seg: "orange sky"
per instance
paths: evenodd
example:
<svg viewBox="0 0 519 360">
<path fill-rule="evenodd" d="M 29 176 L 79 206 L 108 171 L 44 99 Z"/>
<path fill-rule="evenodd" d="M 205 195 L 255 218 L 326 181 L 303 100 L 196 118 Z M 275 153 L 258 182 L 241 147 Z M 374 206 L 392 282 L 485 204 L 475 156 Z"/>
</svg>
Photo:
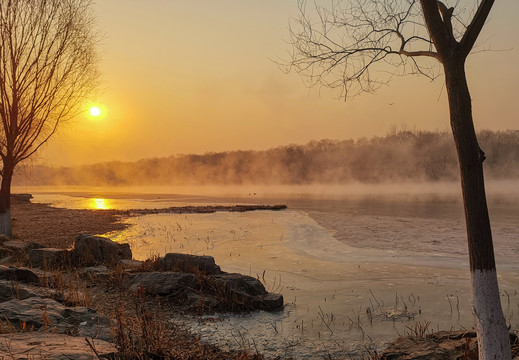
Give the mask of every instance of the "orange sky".
<svg viewBox="0 0 519 360">
<path fill-rule="evenodd" d="M 93 100 L 104 108 L 104 114 L 94 121 L 86 114 L 63 127 L 36 159 L 40 163 L 64 165 L 114 160 L 131 161 L 142 158 L 166 156 L 178 153 L 195 153 L 241 149 L 262 149 L 292 143 L 305 143 L 313 139 L 342 139 L 385 134 L 391 127 L 404 125 L 412 129 L 448 129 L 448 112 L 441 79 L 433 83 L 424 78 L 412 77 L 397 79 L 374 95 L 366 94 L 347 102 L 337 101 L 330 92 L 306 88 L 296 74 L 284 75 L 270 59 L 287 57 L 288 18 L 297 14 L 297 0 L 263 0 L 259 1 L 223 0 L 178 1 L 174 0 L 98 0 L 96 6 L 99 27 L 104 36 L 99 49 L 103 58 L 100 65 L 103 81 L 99 95 Z M 517 129 L 518 112 L 516 103 L 519 92 L 519 0 L 503 0 L 497 2 L 482 36 L 493 49 L 506 51 L 483 52 L 470 56 L 467 68 L 477 129 Z"/>
</svg>

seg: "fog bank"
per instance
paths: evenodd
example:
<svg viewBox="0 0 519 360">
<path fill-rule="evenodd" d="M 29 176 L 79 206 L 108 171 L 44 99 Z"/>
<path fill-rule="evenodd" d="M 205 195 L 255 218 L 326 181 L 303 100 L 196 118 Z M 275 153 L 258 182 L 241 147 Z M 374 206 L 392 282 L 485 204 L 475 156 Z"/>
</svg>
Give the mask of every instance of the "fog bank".
<svg viewBox="0 0 519 360">
<path fill-rule="evenodd" d="M 459 172 L 454 144 L 450 133 L 422 131 L 395 131 L 383 137 L 363 138 L 356 140 L 327 140 L 313 141 L 304 145 L 289 145 L 262 151 L 243 150 L 215 153 L 178 155 L 162 158 L 143 159 L 135 162 L 110 162 L 70 167 L 54 167 L 39 165 L 21 167 L 14 180 L 15 185 L 30 186 L 34 185 L 61 186 L 67 185 L 84 186 L 149 186 L 248 185 L 283 185 L 407 183 L 454 182 L 458 180 Z M 481 148 L 486 152 L 485 171 L 488 180 L 513 180 L 519 178 L 519 130 L 497 131 L 486 130 L 479 133 Z"/>
</svg>

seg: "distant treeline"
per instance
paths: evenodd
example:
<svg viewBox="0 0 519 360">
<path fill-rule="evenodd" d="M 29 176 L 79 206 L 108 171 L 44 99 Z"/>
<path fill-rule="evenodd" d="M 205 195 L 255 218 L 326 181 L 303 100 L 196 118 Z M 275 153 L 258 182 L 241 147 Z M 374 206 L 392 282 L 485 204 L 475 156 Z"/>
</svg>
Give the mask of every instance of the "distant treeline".
<svg viewBox="0 0 519 360">
<path fill-rule="evenodd" d="M 177 185 L 228 184 L 296 184 L 366 182 L 371 183 L 413 181 L 446 181 L 458 179 L 457 155 L 451 134 L 447 132 L 413 131 L 393 131 L 384 137 L 364 138 L 356 140 L 327 140 L 313 141 L 307 144 L 282 146 L 263 151 L 235 151 L 194 155 L 178 155 L 162 158 L 145 159 L 134 162 L 112 162 L 70 167 L 55 167 L 32 165 L 17 175 L 16 184 L 23 185 Z M 487 178 L 500 179 L 517 179 L 519 174 L 519 130 L 495 131 L 486 130 L 479 133 L 480 146 L 486 153 L 485 169 Z"/>
</svg>

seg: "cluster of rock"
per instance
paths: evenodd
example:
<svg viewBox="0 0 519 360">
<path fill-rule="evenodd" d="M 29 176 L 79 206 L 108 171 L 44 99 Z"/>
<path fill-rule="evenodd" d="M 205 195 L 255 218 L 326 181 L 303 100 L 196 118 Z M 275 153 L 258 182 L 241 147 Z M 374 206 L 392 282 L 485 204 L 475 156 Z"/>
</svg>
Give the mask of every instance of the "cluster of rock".
<svg viewBox="0 0 519 360">
<path fill-rule="evenodd" d="M 111 342 L 114 323 L 108 318 L 87 307 L 67 306 L 63 303 L 64 296 L 56 290 L 41 286 L 43 280 L 47 284 L 54 274 L 48 270 L 83 268 L 87 271 L 93 271 L 104 277 L 110 273 L 110 267 L 116 265 L 123 269 L 121 283 L 123 289 L 165 297 L 189 309 L 199 311 L 237 311 L 261 309 L 268 310 L 278 310 L 284 308 L 282 295 L 268 293 L 258 279 L 247 276 L 222 272 L 212 257 L 180 254 L 168 254 L 154 262 L 154 271 L 146 271 L 140 262 L 133 261 L 129 245 L 116 243 L 106 238 L 82 234 L 75 239 L 74 248 L 69 250 L 46 248 L 38 244 L 0 237 L 0 264 L 6 264 L 24 260 L 31 268 L 0 265 L 0 333 L 0 353 L 28 356 L 45 353 L 45 359 L 72 359 L 93 358 L 99 354 L 115 354 L 116 348 Z"/>
<path fill-rule="evenodd" d="M 215 264 L 214 258 L 210 256 L 199 256 L 184 254 L 170 253 L 157 260 L 160 271 L 133 273 L 123 277 L 122 285 L 130 290 L 135 291 L 140 289 L 151 295 L 167 296 L 177 302 L 187 304 L 190 310 L 203 312 L 212 311 L 238 311 L 261 310 L 275 311 L 283 308 L 283 298 L 281 294 L 269 293 L 258 279 L 248 276 L 239 274 L 222 272 L 219 266 Z"/>
<path fill-rule="evenodd" d="M 50 275 L 36 269 L 0 266 L 0 335 L 0 354 L 8 354 L 13 358 L 39 358 L 44 355 L 44 359 L 76 359 L 93 358 L 93 347 L 100 354 L 114 354 L 116 350 L 114 345 L 110 342 L 113 324 L 110 319 L 89 308 L 80 306 L 67 306 L 58 301 L 64 297 L 58 291 L 42 287 L 41 280 Z M 2 248 L 9 249 L 9 244 L 4 243 Z"/>
<path fill-rule="evenodd" d="M 36 247 L 29 251 L 29 256 L 30 264 L 34 267 L 45 269 L 53 269 L 63 267 L 82 267 L 102 265 L 113 266 L 121 262 L 121 260 L 132 260 L 132 253 L 129 244 L 120 244 L 103 237 L 88 235 L 90 234 L 81 234 L 76 237 L 73 249 L 63 249 Z"/>
<path fill-rule="evenodd" d="M 268 293 L 263 285 L 258 279 L 245 275 L 222 272 L 212 256 L 199 256 L 184 254 L 170 253 L 157 260 L 154 267 L 159 271 L 150 271 L 140 272 L 138 266 L 133 265 L 137 270 L 124 272 L 122 276 L 122 286 L 132 291 L 141 290 L 150 295 L 167 296 L 169 300 L 193 310 L 205 312 L 212 311 L 280 310 L 283 306 L 283 297 L 279 294 Z M 63 267 L 89 267 L 102 265 L 108 267 L 119 264 L 128 264 L 132 258 L 132 253 L 128 244 L 120 244 L 103 237 L 81 234 L 76 239 L 72 250 L 35 247 L 29 251 L 29 259 L 31 266 L 43 269 L 53 269 Z"/>
</svg>

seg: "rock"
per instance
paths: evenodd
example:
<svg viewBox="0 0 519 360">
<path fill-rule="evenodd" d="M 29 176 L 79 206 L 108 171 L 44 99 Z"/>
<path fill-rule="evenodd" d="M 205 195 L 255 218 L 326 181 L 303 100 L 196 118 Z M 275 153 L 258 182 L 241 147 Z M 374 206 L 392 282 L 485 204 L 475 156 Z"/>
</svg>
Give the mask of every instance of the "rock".
<svg viewBox="0 0 519 360">
<path fill-rule="evenodd" d="M 8 257 L 17 258 L 18 260 L 25 261 L 29 251 L 36 248 L 43 247 L 43 245 L 36 243 L 32 242 L 28 242 L 16 239 L 12 239 L 6 236 L 0 235 L 0 258 L 4 258 Z"/>
<path fill-rule="evenodd" d="M 246 275 L 222 273 L 218 275 L 205 275 L 175 272 L 146 272 L 148 273 L 124 274 L 122 286 L 134 292 L 140 289 L 151 295 L 169 296 L 171 300 L 196 311 L 238 311 L 263 310 L 278 310 L 283 308 L 283 297 L 279 294 L 268 293 L 259 280 Z"/>
<path fill-rule="evenodd" d="M 253 307 L 256 309 L 261 309 L 271 311 L 283 310 L 284 300 L 282 294 L 272 293 L 266 293 L 268 294 L 258 296 L 255 302 L 253 302 Z"/>
<path fill-rule="evenodd" d="M 29 259 L 32 266 L 43 269 L 52 269 L 61 267 L 66 265 L 70 263 L 70 250 L 59 249 L 55 248 L 39 248 L 29 251 Z"/>
<path fill-rule="evenodd" d="M 104 237 L 88 235 L 89 234 L 81 234 L 76 237 L 73 250 L 71 255 L 73 264 L 82 266 L 109 265 L 117 264 L 120 260 L 129 260 L 133 258 L 129 244 L 120 244 Z"/>
<path fill-rule="evenodd" d="M 214 282 L 227 291 L 238 294 L 250 296 L 254 296 L 267 294 L 266 290 L 262 283 L 257 279 L 250 276 L 234 273 L 222 273 L 224 274 L 217 275 L 212 278 Z"/>
<path fill-rule="evenodd" d="M 1 244 L 5 247 L 12 250 L 25 252 L 29 251 L 33 249 L 44 248 L 45 246 L 41 244 L 33 242 L 29 242 L 21 240 L 14 239 L 10 239 Z"/>
<path fill-rule="evenodd" d="M 30 202 L 30 199 L 33 198 L 32 194 L 26 193 L 21 193 L 19 194 L 11 194 L 10 196 L 12 200 L 17 200 L 21 202 Z"/>
<path fill-rule="evenodd" d="M 440 331 L 420 339 L 409 336 L 396 338 L 381 355 L 380 359 L 387 360 L 453 360 L 464 359 L 465 354 L 469 355 L 472 354 L 477 357 L 477 335 L 475 331 L 457 331 L 453 332 L 445 331 Z M 511 343 L 517 342 L 517 335 L 510 333 Z"/>
<path fill-rule="evenodd" d="M 20 282 L 25 283 L 29 283 L 40 284 L 40 279 L 37 274 L 30 270 L 31 269 L 23 268 L 7 267 L 0 264 L 0 280 L 8 280 Z"/>
<path fill-rule="evenodd" d="M 222 303 L 221 299 L 214 298 L 214 295 L 197 292 L 189 292 L 185 294 L 185 302 L 190 310 L 197 313 L 201 313 L 217 309 L 222 309 Z"/>
<path fill-rule="evenodd" d="M 9 264 L 13 262 L 13 258 L 9 256 L 5 257 L 0 258 L 0 265 Z"/>
<path fill-rule="evenodd" d="M 143 261 L 137 260 L 130 260 L 124 259 L 120 261 L 120 265 L 125 269 L 129 269 L 133 270 L 137 269 L 141 267 L 143 263 Z"/>
<path fill-rule="evenodd" d="M 195 290 L 197 286 L 197 282 L 195 275 L 187 273 L 171 272 L 151 272 L 147 273 L 142 273 L 127 275 L 124 276 L 122 285 L 130 290 L 135 292 L 140 289 L 144 290 L 147 294 L 164 296 L 174 294 L 180 292 L 187 292 Z"/>
<path fill-rule="evenodd" d="M 219 266 L 215 264 L 215 259 L 211 256 L 199 256 L 186 254 L 174 253 L 169 253 L 164 256 L 165 257 L 160 259 L 165 270 L 170 271 L 176 271 L 194 273 L 200 273 L 210 275 L 220 274 L 221 270 Z"/>
<path fill-rule="evenodd" d="M 268 293 L 263 285 L 258 279 L 245 275 L 233 273 L 223 273 L 219 275 L 212 276 L 210 281 L 214 282 L 216 289 L 223 289 L 227 296 L 229 298 L 239 305 L 240 310 L 247 310 L 248 308 L 251 310 L 280 310 L 283 306 L 283 296 L 279 294 Z"/>
<path fill-rule="evenodd" d="M 84 307 L 68 307 L 58 302 L 48 298 L 31 297 L 23 300 L 14 299 L 6 302 L 0 303 L 0 318 L 4 322 L 8 321 L 10 324 L 18 329 L 25 326 L 25 329 L 44 330 L 64 334 L 73 334 L 77 336 L 96 338 L 107 340 L 111 339 L 110 331 L 112 324 L 111 320 L 99 314 L 94 310 Z"/>
<path fill-rule="evenodd" d="M 46 332 L 30 333 L 25 333 L 5 334 L 0 336 L 0 354 L 9 354 L 8 358 L 17 359 L 35 359 L 58 360 L 87 360 L 98 359 L 90 346 L 84 338 Z M 89 339 L 99 355 L 99 359 L 108 359 L 108 354 L 112 354 L 116 352 L 115 346 L 108 342 L 97 339 Z"/>
<path fill-rule="evenodd" d="M 23 285 L 14 283 L 11 281 L 0 280 L 0 302 L 7 301 L 16 298 L 21 300 L 26 299 L 30 297 L 35 297 L 40 296 Z"/>
</svg>

